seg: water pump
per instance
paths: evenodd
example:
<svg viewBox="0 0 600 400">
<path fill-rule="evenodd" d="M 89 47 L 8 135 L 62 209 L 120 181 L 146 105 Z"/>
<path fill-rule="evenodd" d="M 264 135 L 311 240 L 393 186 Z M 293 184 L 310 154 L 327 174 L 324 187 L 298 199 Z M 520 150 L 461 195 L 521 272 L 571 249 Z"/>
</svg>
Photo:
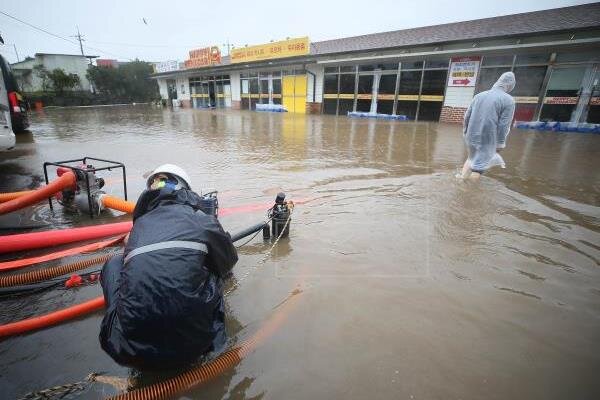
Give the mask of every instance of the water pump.
<svg viewBox="0 0 600 400">
<path fill-rule="evenodd" d="M 289 236 L 289 232 L 291 223 L 291 217 L 290 215 L 294 204 L 290 201 L 285 201 L 285 194 L 281 192 L 276 195 L 275 204 L 271 209 L 269 215 L 272 221 L 271 226 L 271 232 L 273 237 L 278 238 L 280 234 L 282 238 Z"/>
</svg>

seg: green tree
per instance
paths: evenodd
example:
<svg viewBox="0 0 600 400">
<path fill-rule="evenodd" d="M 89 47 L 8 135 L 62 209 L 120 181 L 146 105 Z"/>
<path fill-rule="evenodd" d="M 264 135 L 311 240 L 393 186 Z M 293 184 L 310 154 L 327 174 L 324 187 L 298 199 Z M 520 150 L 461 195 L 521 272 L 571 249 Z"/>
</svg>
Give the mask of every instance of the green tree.
<svg viewBox="0 0 600 400">
<path fill-rule="evenodd" d="M 149 79 L 153 71 L 152 65 L 146 62 L 136 60 L 129 63 L 123 64 L 117 68 L 112 68 L 92 66 L 88 70 L 87 77 L 94 85 L 98 92 L 109 95 L 113 101 L 139 102 L 143 102 L 155 100 L 159 98 L 158 86 L 155 80 Z"/>
<path fill-rule="evenodd" d="M 78 75 L 71 73 L 67 74 L 63 69 L 57 68 L 48 73 L 48 77 L 52 83 L 52 86 L 55 92 L 59 94 L 63 94 L 66 89 L 72 89 L 80 84 L 80 80 Z"/>
</svg>

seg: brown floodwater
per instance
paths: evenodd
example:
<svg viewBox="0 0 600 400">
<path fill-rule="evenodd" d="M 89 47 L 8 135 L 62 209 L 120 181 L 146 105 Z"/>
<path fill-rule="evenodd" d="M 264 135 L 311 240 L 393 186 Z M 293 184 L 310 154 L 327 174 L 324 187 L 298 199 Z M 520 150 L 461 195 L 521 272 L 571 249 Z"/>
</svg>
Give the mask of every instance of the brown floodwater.
<svg viewBox="0 0 600 400">
<path fill-rule="evenodd" d="M 454 178 L 466 155 L 459 126 L 434 123 L 418 123 L 240 111 L 166 110 L 140 106 L 48 110 L 32 116 L 31 134 L 20 135 L 14 152 L 0 154 L 0 192 L 36 187 L 43 180 L 42 163 L 90 156 L 120 161 L 126 165 L 130 199 L 136 199 L 144 185 L 143 173 L 159 164 L 173 161 L 188 170 L 195 189 L 216 188 L 222 207 L 270 202 L 281 189 L 292 199 L 305 200 L 294 211 L 290 237 L 281 241 L 265 260 L 270 245 L 258 238 L 239 249 L 240 259 L 234 271 L 236 285 L 226 298 L 228 330 L 231 346 L 253 337 L 283 306 L 292 293 L 297 293 L 279 328 L 236 366 L 215 380 L 185 395 L 192 399 L 482 399 L 588 399 L 600 397 L 600 135 L 512 130 L 504 156 L 508 168 L 491 170 L 478 182 L 463 182 Z M 3 398 L 12 398 L 56 385 L 79 381 L 92 371 L 127 378 L 132 372 L 115 364 L 99 347 L 98 336 L 101 312 L 69 323 L 0 342 L 0 385 Z M 56 290 L 0 302 L 0 324 L 56 310 L 100 295 L 99 285 L 70 290 Z M 76 227 L 99 221 L 64 213 L 59 205 L 53 214 L 44 202 L 32 208 L 0 218 L 1 233 L 14 232 L 18 226 Z M 220 219 L 226 230 L 236 231 L 262 219 L 263 212 L 228 215 Z M 77 396 L 96 400 L 118 392 L 111 385 L 96 383 Z M 106 173 L 107 192 L 121 196 L 121 182 L 118 173 Z M 101 222 L 119 221 L 129 218 L 110 211 L 102 216 Z"/>
</svg>

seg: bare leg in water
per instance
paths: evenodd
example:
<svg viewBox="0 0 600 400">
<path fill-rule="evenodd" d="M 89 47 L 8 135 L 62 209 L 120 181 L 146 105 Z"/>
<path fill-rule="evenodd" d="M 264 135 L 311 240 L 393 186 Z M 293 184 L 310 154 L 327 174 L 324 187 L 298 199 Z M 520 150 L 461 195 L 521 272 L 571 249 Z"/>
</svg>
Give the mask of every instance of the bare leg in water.
<svg viewBox="0 0 600 400">
<path fill-rule="evenodd" d="M 470 163 L 468 158 L 464 164 L 462 170 L 461 178 L 464 180 L 469 179 L 473 180 L 477 180 L 480 178 L 481 174 L 477 172 L 473 172 L 470 167 Z"/>
</svg>

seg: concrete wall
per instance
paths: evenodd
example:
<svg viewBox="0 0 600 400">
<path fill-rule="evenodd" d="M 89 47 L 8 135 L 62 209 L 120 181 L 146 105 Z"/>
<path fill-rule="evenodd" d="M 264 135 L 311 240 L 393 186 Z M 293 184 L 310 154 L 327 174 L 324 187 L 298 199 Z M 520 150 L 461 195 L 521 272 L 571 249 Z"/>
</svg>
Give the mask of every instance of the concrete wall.
<svg viewBox="0 0 600 400">
<path fill-rule="evenodd" d="M 324 66 L 316 64 L 318 65 L 308 65 L 306 68 L 307 70 L 316 75 L 316 93 L 314 103 L 322 103 L 323 95 Z M 313 102 L 313 84 L 314 78 L 312 74 L 307 74 L 308 78 L 307 85 L 307 102 Z"/>
<path fill-rule="evenodd" d="M 90 83 L 86 76 L 89 63 L 88 59 L 82 56 L 69 56 L 61 55 L 45 54 L 43 55 L 37 55 L 35 59 L 39 58 L 46 69 L 49 71 L 59 68 L 64 70 L 68 74 L 72 73 L 79 76 L 81 90 L 90 91 Z"/>
<path fill-rule="evenodd" d="M 37 65 L 43 65 L 48 72 L 58 68 L 62 69 L 65 73 L 78 75 L 80 80 L 80 86 L 73 89 L 80 90 L 89 91 L 91 86 L 89 81 L 86 76 L 89 63 L 88 59 L 82 56 L 75 56 L 55 54 L 37 54 L 34 60 L 32 60 L 16 63 L 11 66 L 24 91 L 29 92 L 42 91 L 42 80 L 33 68 Z"/>
<path fill-rule="evenodd" d="M 38 64 L 38 60 L 34 59 L 32 60 L 24 61 L 11 65 L 11 68 L 22 90 L 26 92 L 31 92 L 41 90 L 42 83 L 33 69 L 33 67 Z"/>
</svg>

